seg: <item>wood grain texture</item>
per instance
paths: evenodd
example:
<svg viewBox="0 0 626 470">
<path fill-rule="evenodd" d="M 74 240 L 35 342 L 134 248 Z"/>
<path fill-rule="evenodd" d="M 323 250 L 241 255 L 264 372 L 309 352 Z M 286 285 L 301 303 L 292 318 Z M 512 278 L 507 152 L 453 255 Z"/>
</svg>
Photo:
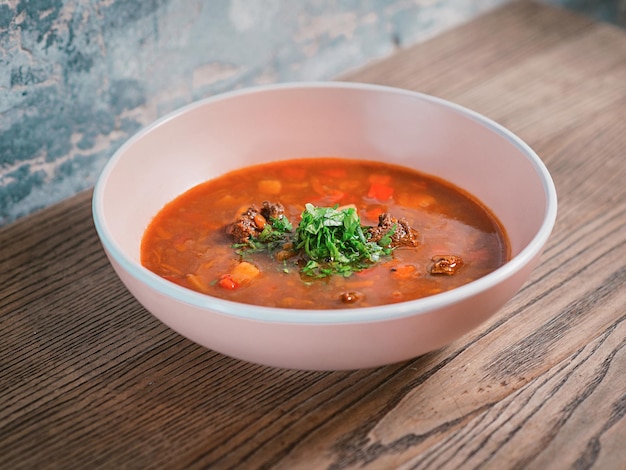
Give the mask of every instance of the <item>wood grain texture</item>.
<svg viewBox="0 0 626 470">
<path fill-rule="evenodd" d="M 411 361 L 375 369 L 346 372 L 309 372 L 273 369 L 237 361 L 191 343 L 156 321 L 130 296 L 113 273 L 98 242 L 91 220 L 90 191 L 0 229 L 0 468 L 250 468 L 307 469 L 574 468 L 619 469 L 626 463 L 626 32 L 559 10 L 523 1 L 510 4 L 472 22 L 340 79 L 385 84 L 426 92 L 469 106 L 510 128 L 537 150 L 555 178 L 560 205 L 557 224 L 539 266 L 517 296 L 484 325 L 447 347 Z"/>
</svg>

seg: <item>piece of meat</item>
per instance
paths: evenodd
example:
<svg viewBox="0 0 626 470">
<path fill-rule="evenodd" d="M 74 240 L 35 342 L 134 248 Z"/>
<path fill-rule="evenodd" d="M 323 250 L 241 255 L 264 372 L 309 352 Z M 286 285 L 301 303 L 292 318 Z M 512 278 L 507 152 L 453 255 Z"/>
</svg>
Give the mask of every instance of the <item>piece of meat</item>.
<svg viewBox="0 0 626 470">
<path fill-rule="evenodd" d="M 268 201 L 264 201 L 260 210 L 260 214 L 268 220 L 273 219 L 278 219 L 283 217 L 285 212 L 284 207 L 281 203 L 273 203 Z"/>
<path fill-rule="evenodd" d="M 453 255 L 439 255 L 432 257 L 433 264 L 431 267 L 431 274 L 439 274 L 452 275 L 456 273 L 463 265 L 463 261 L 461 257 Z"/>
<path fill-rule="evenodd" d="M 241 214 L 237 220 L 226 228 L 226 233 L 233 238 L 234 242 L 238 244 L 245 243 L 251 238 L 258 237 L 265 225 L 265 222 L 271 219 L 278 219 L 284 216 L 284 206 L 280 203 L 273 203 L 268 201 L 264 201 L 260 209 L 254 204 Z"/>
<path fill-rule="evenodd" d="M 393 229 L 395 229 L 391 236 L 391 240 L 390 247 L 398 247 L 400 246 L 415 247 L 419 245 L 418 232 L 409 225 L 408 221 L 404 218 L 397 219 L 387 212 L 379 215 L 379 225 L 368 228 L 369 237 L 369 241 L 378 242 Z"/>
<path fill-rule="evenodd" d="M 252 237 L 256 237 L 260 234 L 261 230 L 255 221 L 255 217 L 260 214 L 258 207 L 254 204 L 247 209 L 247 210 L 243 212 L 235 222 L 226 227 L 226 233 L 233 238 L 234 242 L 239 244 L 247 242 Z"/>
</svg>

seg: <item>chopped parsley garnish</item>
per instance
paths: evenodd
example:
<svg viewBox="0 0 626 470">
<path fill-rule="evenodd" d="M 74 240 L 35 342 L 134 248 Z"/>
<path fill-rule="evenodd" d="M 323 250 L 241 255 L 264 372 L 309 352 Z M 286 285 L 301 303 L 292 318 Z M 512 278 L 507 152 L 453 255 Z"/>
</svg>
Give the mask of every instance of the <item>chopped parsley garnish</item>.
<svg viewBox="0 0 626 470">
<path fill-rule="evenodd" d="M 269 223 L 266 223 L 261 232 L 257 237 L 252 237 L 244 243 L 234 245 L 238 250 L 238 254 L 243 254 L 247 251 L 260 252 L 266 251 L 271 252 L 282 247 L 289 240 L 289 236 L 293 229 L 292 224 L 286 216 L 281 215 L 281 217 L 269 219 Z"/>
<path fill-rule="evenodd" d="M 258 235 L 249 239 L 244 243 L 235 245 L 241 255 L 252 252 L 267 252 L 274 255 L 280 253 L 284 263 L 284 255 L 288 252 L 291 258 L 296 260 L 303 276 L 314 278 L 321 278 L 333 275 L 349 276 L 370 266 L 391 253 L 390 243 L 395 227 L 377 242 L 369 241 L 366 229 L 361 224 L 355 208 L 317 207 L 309 203 L 301 215 L 301 220 L 294 233 L 292 225 L 285 215 L 277 219 L 271 218 Z M 284 265 L 284 271 L 289 269 Z"/>
<path fill-rule="evenodd" d="M 293 230 L 293 226 L 286 216 L 282 216 L 279 218 L 270 218 L 269 223 L 265 225 L 258 239 L 263 243 L 283 242 L 285 239 L 287 234 Z"/>
<path fill-rule="evenodd" d="M 302 219 L 295 232 L 294 246 L 295 250 L 303 253 L 306 263 L 302 269 L 303 274 L 313 277 L 323 277 L 335 274 L 350 276 L 353 272 L 362 270 L 379 261 L 381 257 L 391 254 L 391 248 L 387 248 L 384 243 L 380 244 L 368 241 L 355 208 L 346 208 L 339 210 L 335 207 L 316 207 L 311 204 L 306 204 Z"/>
</svg>

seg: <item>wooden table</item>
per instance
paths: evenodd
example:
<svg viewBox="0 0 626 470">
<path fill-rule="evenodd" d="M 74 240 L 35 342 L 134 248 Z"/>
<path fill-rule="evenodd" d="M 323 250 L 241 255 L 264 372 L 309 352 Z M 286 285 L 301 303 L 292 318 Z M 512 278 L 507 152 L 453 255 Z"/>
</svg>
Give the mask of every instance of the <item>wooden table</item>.
<svg viewBox="0 0 626 470">
<path fill-rule="evenodd" d="M 540 264 L 520 293 L 486 324 L 447 347 L 405 363 L 351 372 L 309 372 L 273 369 L 238 361 L 195 345 L 159 323 L 128 294 L 107 263 L 92 224 L 88 191 L 0 230 L 0 327 L 0 468 L 8 468 L 324 468 L 588 468 L 609 469 L 626 467 L 626 32 L 562 11 L 523 1 L 515 3 L 343 78 L 423 91 L 466 105 L 512 129 L 538 152 L 554 176 L 560 201 L 558 222 Z"/>
</svg>

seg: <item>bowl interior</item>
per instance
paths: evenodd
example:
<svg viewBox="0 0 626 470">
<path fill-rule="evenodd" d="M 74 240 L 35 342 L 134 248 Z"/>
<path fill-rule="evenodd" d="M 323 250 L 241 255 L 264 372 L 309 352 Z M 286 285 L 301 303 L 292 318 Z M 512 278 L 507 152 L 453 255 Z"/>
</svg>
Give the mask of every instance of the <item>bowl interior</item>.
<svg viewBox="0 0 626 470">
<path fill-rule="evenodd" d="M 134 263 L 139 263 L 141 237 L 150 220 L 165 204 L 190 187 L 239 167 L 286 158 L 330 156 L 391 162 L 444 178 L 474 195 L 493 211 L 503 224 L 510 240 L 512 256 L 517 255 L 532 241 L 548 217 L 551 188 L 551 181 L 540 161 L 525 144 L 503 128 L 468 110 L 441 100 L 416 93 L 373 86 L 335 83 L 328 84 L 269 87 L 230 93 L 193 104 L 161 120 L 138 134 L 123 146 L 109 162 L 99 179 L 94 198 L 98 223 L 113 243 Z"/>
</svg>

